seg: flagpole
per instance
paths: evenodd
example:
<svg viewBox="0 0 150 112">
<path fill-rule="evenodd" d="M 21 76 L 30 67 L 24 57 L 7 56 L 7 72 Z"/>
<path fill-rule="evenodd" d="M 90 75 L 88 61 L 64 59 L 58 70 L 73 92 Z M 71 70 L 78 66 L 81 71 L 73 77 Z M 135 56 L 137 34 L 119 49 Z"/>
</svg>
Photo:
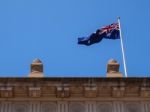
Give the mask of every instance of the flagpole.
<svg viewBox="0 0 150 112">
<path fill-rule="evenodd" d="M 121 29 L 120 18 L 121 17 L 118 17 L 118 21 L 120 33 L 120 38 L 121 44 L 122 54 L 124 67 L 125 77 L 129 77 L 127 75 L 127 71 L 126 62 L 124 48 L 123 41 Z"/>
</svg>

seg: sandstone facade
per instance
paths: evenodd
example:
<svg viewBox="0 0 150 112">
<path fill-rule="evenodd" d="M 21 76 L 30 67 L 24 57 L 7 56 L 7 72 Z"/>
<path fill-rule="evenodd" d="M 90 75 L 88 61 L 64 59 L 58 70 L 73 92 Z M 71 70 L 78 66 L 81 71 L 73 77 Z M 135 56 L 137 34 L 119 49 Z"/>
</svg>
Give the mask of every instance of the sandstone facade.
<svg viewBox="0 0 150 112">
<path fill-rule="evenodd" d="M 0 112 L 150 112 L 150 78 L 0 78 Z"/>
</svg>

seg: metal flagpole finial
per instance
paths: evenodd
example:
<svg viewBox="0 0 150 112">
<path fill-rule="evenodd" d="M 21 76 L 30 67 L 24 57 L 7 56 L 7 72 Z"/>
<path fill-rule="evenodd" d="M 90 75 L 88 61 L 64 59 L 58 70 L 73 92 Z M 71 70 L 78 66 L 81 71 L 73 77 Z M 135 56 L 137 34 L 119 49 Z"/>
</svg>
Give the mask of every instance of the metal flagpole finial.
<svg viewBox="0 0 150 112">
<path fill-rule="evenodd" d="M 117 19 L 120 19 L 120 16 L 118 16 Z"/>
</svg>

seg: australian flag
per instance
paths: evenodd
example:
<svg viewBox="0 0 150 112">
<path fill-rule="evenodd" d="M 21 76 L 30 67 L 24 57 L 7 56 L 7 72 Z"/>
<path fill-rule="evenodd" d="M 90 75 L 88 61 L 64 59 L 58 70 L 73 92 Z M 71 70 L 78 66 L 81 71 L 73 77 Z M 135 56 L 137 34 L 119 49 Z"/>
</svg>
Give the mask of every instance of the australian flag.
<svg viewBox="0 0 150 112">
<path fill-rule="evenodd" d="M 113 23 L 113 24 L 103 27 L 99 29 L 94 33 L 93 33 L 87 37 L 78 38 L 78 44 L 87 45 L 87 46 L 100 42 L 103 38 L 108 39 L 120 39 L 120 37 L 119 24 L 117 23 Z"/>
</svg>

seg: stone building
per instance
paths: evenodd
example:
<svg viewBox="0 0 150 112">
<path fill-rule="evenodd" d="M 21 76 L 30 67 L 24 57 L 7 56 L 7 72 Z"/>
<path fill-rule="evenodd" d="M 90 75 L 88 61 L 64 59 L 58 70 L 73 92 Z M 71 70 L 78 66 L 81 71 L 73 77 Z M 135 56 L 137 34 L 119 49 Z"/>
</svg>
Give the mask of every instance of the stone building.
<svg viewBox="0 0 150 112">
<path fill-rule="evenodd" d="M 40 60 L 36 59 L 31 65 L 31 71 L 29 77 L 23 78 L 0 78 L 0 112 L 150 112 L 150 78 L 124 78 L 122 74 L 119 71 L 119 64 L 114 60 L 110 60 L 107 66 L 107 78 L 103 77 L 104 78 L 98 77 L 88 78 L 76 77 L 56 78 L 44 77 L 43 70 L 43 65 Z"/>
</svg>

